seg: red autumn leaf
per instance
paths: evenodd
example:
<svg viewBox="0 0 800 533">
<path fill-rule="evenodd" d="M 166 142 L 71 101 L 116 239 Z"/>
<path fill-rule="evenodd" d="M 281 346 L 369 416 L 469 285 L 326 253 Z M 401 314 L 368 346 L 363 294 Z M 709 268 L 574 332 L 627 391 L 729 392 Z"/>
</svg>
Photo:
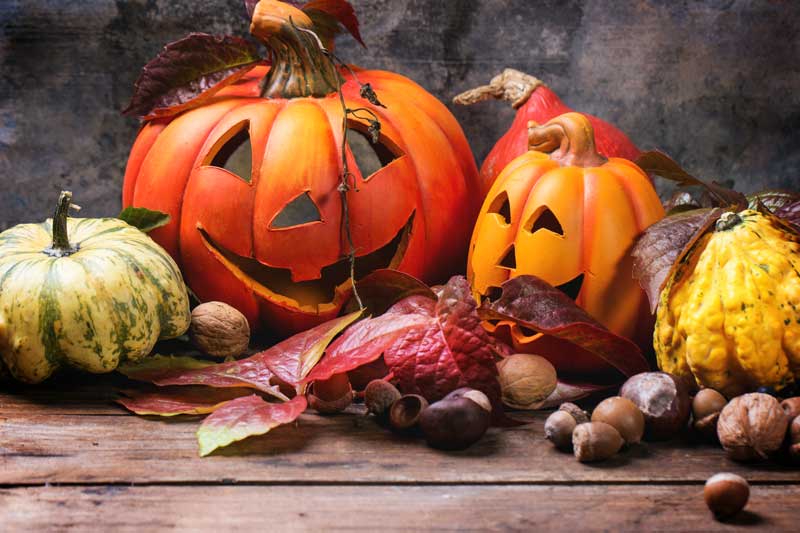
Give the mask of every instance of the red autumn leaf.
<svg viewBox="0 0 800 533">
<path fill-rule="evenodd" d="M 249 19 L 250 18 L 251 19 L 253 15 L 255 7 L 259 0 L 244 0 L 244 2 L 245 8 Z"/>
<path fill-rule="evenodd" d="M 666 154 L 658 150 L 642 152 L 636 161 L 637 165 L 649 174 L 653 174 L 677 183 L 683 187 L 698 187 L 704 194 L 704 198 L 700 200 L 699 205 L 706 207 L 724 207 L 737 206 L 742 207 L 748 204 L 743 194 L 728 188 L 716 182 L 708 183 L 688 173 L 676 162 Z"/>
<path fill-rule="evenodd" d="M 216 36 L 203 33 L 192 33 L 186 37 L 165 46 L 157 56 L 145 65 L 134 86 L 134 94 L 123 113 L 149 119 L 173 115 L 199 105 L 222 89 L 244 76 L 254 65 L 262 60 L 253 44 L 241 38 L 232 36 Z"/>
<path fill-rule="evenodd" d="M 204 420 L 197 432 L 200 457 L 205 456 L 217 449 L 252 436 L 265 434 L 275 427 L 293 422 L 305 411 L 307 404 L 305 396 L 298 396 L 290 401 L 283 403 L 267 403 L 260 396 L 251 395 L 227 402 Z"/>
<path fill-rule="evenodd" d="M 360 33 L 359 22 L 351 3 L 345 0 L 312 0 L 303 4 L 302 9 L 314 22 L 316 31 L 324 41 L 331 41 L 340 32 L 339 25 L 345 28 L 361 46 L 365 46 Z"/>
<path fill-rule="evenodd" d="M 124 365 L 118 370 L 129 378 L 141 381 L 148 381 L 160 386 L 181 385 L 203 385 L 216 388 L 243 387 L 253 388 L 283 400 L 289 400 L 280 390 L 273 373 L 262 358 L 254 356 L 241 360 L 218 364 L 198 361 L 188 357 L 172 357 L 155 355 L 148 358 L 138 365 Z"/>
<path fill-rule="evenodd" d="M 618 370 L 625 376 L 647 371 L 649 367 L 639 348 L 629 340 L 612 333 L 579 307 L 565 294 L 537 277 L 525 275 L 513 278 L 502 284 L 500 297 L 492 301 L 484 301 L 477 313 L 484 320 L 509 320 L 529 329 L 567 341 L 595 355 Z"/>
<path fill-rule="evenodd" d="M 176 385 L 203 385 L 220 388 L 233 387 L 244 387 L 253 388 L 283 400 L 289 400 L 279 389 L 280 380 L 295 387 L 316 364 L 333 338 L 361 315 L 360 311 L 332 320 L 293 336 L 264 351 L 244 359 L 217 364 L 212 364 L 185 357 L 172 357 L 156 356 L 145 359 L 141 364 L 124 366 L 119 370 L 130 378 L 154 383 L 161 386 Z"/>
<path fill-rule="evenodd" d="M 224 389 L 210 390 L 204 387 L 179 387 L 149 392 L 135 392 L 127 393 L 129 397 L 115 400 L 129 410 L 139 415 L 152 415 L 168 417 L 179 415 L 199 415 L 208 414 L 219 408 L 228 401 L 247 394 L 246 389 Z"/>
<path fill-rule="evenodd" d="M 493 349 L 493 342 L 481 325 L 466 278 L 458 276 L 453 278 L 443 287 L 438 302 L 419 295 L 406 298 L 396 304 L 380 317 L 365 320 L 351 327 L 329 349 L 326 355 L 306 380 L 325 379 L 335 374 L 349 371 L 378 359 L 381 355 L 402 392 L 420 394 L 432 401 L 436 401 L 457 388 L 467 386 L 481 390 L 494 400 L 499 399 L 499 387 Z"/>
<path fill-rule="evenodd" d="M 658 305 L 661 292 L 673 272 L 675 267 L 702 235 L 712 226 L 725 210 L 721 208 L 690 210 L 689 211 L 673 214 L 650 226 L 637 240 L 631 253 L 634 260 L 633 267 L 633 277 L 637 279 L 647 295 L 649 300 L 651 311 L 653 313 Z"/>
<path fill-rule="evenodd" d="M 334 337 L 360 317 L 363 311 L 357 311 L 344 316 L 333 319 L 304 332 L 299 333 L 265 351 L 255 355 L 250 358 L 260 360 L 279 378 L 286 383 L 293 386 L 298 386 L 317 364 Z"/>
<path fill-rule="evenodd" d="M 435 300 L 437 295 L 424 283 L 411 275 L 393 269 L 381 269 L 372 272 L 357 282 L 356 286 L 361 300 L 368 313 L 374 316 L 383 314 L 395 303 L 409 296 L 418 295 Z M 357 310 L 357 303 L 353 297 L 348 304 L 348 309 Z"/>
</svg>

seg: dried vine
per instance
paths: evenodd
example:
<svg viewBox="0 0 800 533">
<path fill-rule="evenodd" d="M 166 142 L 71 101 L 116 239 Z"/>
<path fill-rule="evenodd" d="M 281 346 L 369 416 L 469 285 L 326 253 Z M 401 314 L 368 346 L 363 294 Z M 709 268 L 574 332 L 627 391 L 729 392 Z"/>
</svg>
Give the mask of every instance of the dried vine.
<svg viewBox="0 0 800 533">
<path fill-rule="evenodd" d="M 368 108 L 364 107 L 352 109 L 348 108 L 342 90 L 342 78 L 337 75 L 337 92 L 343 113 L 342 122 L 342 140 L 341 145 L 342 171 L 337 189 L 340 195 L 342 208 L 342 230 L 345 235 L 349 248 L 348 256 L 350 267 L 350 276 L 354 297 L 360 309 L 365 309 L 357 289 L 355 273 L 356 251 L 351 231 L 349 209 L 346 195 L 351 191 L 358 192 L 354 174 L 350 170 L 346 151 L 348 144 L 348 116 L 368 122 L 368 130 L 371 142 L 375 144 L 379 141 L 381 128 L 380 120 L 374 112 Z M 324 56 L 330 61 L 335 70 L 345 68 L 360 87 L 359 95 L 375 106 L 386 108 L 380 101 L 369 83 L 362 84 L 354 71 L 331 51 L 327 49 L 314 31 L 296 26 L 290 16 L 289 20 L 292 28 L 296 31 L 303 32 L 311 36 Z"/>
</svg>

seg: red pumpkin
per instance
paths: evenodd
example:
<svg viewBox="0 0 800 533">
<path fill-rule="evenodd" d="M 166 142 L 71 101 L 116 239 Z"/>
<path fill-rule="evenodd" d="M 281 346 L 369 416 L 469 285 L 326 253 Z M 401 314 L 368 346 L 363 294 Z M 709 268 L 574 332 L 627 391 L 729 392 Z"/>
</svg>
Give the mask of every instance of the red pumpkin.
<svg viewBox="0 0 800 533">
<path fill-rule="evenodd" d="M 491 80 L 490 84 L 467 91 L 455 97 L 454 102 L 459 104 L 466 105 L 493 98 L 511 102 L 512 107 L 518 110 L 513 123 L 509 129 L 495 145 L 486 158 L 480 170 L 480 178 L 484 193 L 488 192 L 497 177 L 512 160 L 528 151 L 528 123 L 532 121 L 543 124 L 558 116 L 573 111 L 547 86 L 541 80 L 513 69 L 505 69 L 502 73 Z M 599 154 L 608 158 L 617 157 L 633 161 L 638 158 L 640 151 L 624 133 L 613 125 L 595 116 L 585 113 L 581 113 L 588 119 L 594 131 L 596 149 Z"/>
<path fill-rule="evenodd" d="M 339 188 L 342 171 L 342 109 L 335 81 L 339 74 L 347 108 L 367 108 L 379 118 L 382 130 L 376 145 L 367 140 L 368 121 L 349 117 L 346 153 L 355 188 L 346 193 L 352 239 L 356 250 L 356 278 L 380 268 L 395 268 L 432 283 L 444 279 L 463 264 L 470 232 L 481 201 L 474 160 L 463 132 L 447 108 L 414 82 L 391 72 L 356 70 L 359 82 L 371 85 L 386 108 L 371 104 L 359 95 L 360 86 L 350 71 L 335 69 L 304 30 L 314 28 L 311 19 L 302 11 L 282 2 L 263 0 L 256 6 L 250 31 L 270 48 L 272 68 L 258 66 L 235 84 L 220 91 L 204 105 L 169 119 L 147 121 L 132 149 L 125 176 L 123 205 L 151 208 L 171 214 L 171 223 L 151 234 L 179 262 L 188 284 L 202 300 L 221 300 L 239 309 L 254 326 L 262 325 L 283 336 L 336 316 L 351 293 L 348 243 Z"/>
</svg>

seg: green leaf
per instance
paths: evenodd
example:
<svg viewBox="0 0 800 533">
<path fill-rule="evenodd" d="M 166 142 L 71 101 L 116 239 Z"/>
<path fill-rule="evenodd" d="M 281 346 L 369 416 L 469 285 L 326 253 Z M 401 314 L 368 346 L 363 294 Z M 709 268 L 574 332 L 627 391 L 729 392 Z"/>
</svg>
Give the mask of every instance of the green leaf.
<svg viewBox="0 0 800 533">
<path fill-rule="evenodd" d="M 142 231 L 146 233 L 163 226 L 167 225 L 170 221 L 171 217 L 167 214 L 162 212 L 140 207 L 127 207 L 119 214 L 118 218 Z"/>
</svg>

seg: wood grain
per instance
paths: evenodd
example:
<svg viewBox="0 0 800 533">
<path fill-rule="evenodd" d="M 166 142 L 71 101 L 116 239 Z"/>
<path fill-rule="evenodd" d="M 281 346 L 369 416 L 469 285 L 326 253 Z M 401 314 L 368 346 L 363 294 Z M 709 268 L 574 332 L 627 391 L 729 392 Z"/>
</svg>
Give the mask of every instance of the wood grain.
<svg viewBox="0 0 800 533">
<path fill-rule="evenodd" d="M 301 486 L 253 487 L 186 487 L 164 486 L 136 487 L 112 486 L 82 487 L 48 487 L 0 490 L 0 509 L 4 509 L 3 523 L 6 530 L 47 531 L 64 529 L 118 531 L 149 531 L 167 529 L 199 531 L 235 530 L 239 528 L 278 531 L 474 531 L 478 530 L 535 531 L 733 531 L 745 526 L 755 526 L 772 531 L 797 531 L 797 513 L 800 509 L 800 487 L 762 486 L 754 487 L 749 505 L 732 523 L 723 524 L 714 520 L 703 503 L 701 486 L 693 485 L 653 486 L 490 486 L 436 486 L 414 487 L 371 486 L 325 487 Z"/>
<path fill-rule="evenodd" d="M 279 483 L 470 483 L 673 482 L 702 482 L 717 471 L 736 471 L 752 481 L 800 482 L 800 470 L 769 463 L 754 466 L 740 465 L 727 460 L 719 447 L 680 440 L 672 443 L 646 444 L 628 450 L 609 461 L 591 466 L 577 463 L 572 456 L 555 450 L 543 438 L 543 413 L 536 414 L 529 425 L 508 429 L 492 429 L 478 444 L 463 452 L 447 453 L 430 449 L 420 439 L 398 436 L 379 426 L 372 418 L 356 412 L 332 417 L 304 414 L 295 425 L 278 428 L 264 436 L 243 441 L 202 460 L 197 455 L 196 431 L 199 418 L 152 419 L 133 416 L 111 402 L 113 390 L 110 384 L 83 384 L 54 390 L 38 388 L 0 393 L 0 484 L 8 486 L 53 483 L 203 483 L 232 482 Z"/>
</svg>

